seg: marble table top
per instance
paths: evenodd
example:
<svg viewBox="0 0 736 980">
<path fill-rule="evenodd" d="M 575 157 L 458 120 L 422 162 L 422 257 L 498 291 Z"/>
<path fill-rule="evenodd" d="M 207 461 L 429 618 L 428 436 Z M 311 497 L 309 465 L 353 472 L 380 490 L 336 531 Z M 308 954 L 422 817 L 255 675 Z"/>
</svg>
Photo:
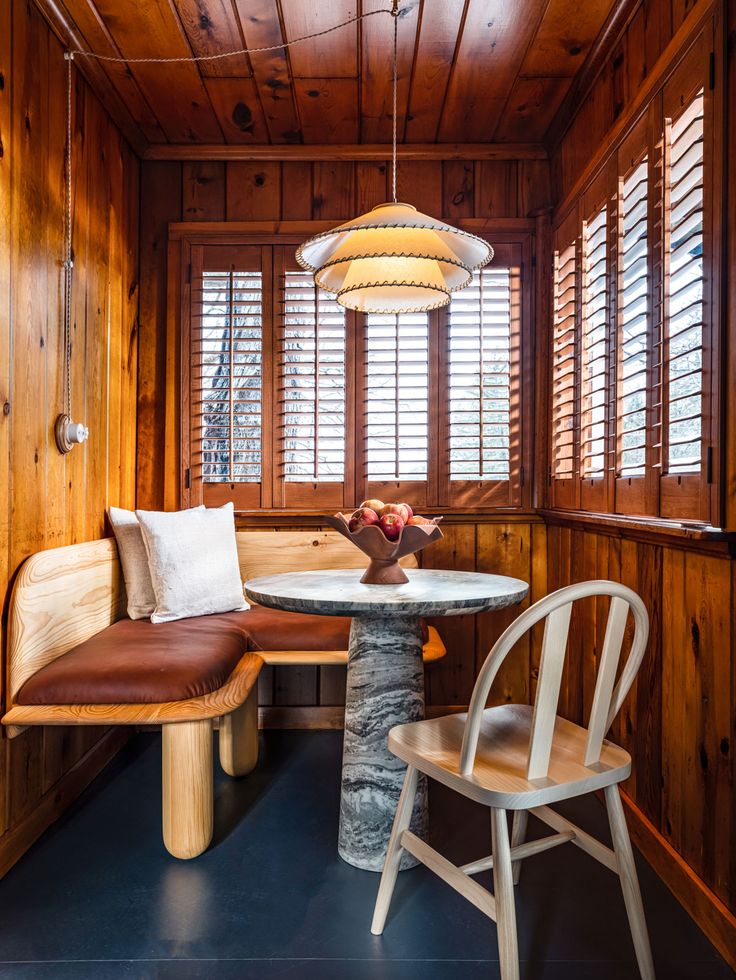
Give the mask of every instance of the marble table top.
<svg viewBox="0 0 736 980">
<path fill-rule="evenodd" d="M 506 607 L 522 600 L 528 592 L 528 584 L 521 580 L 500 575 L 458 571 L 423 569 L 406 570 L 410 582 L 400 585 L 365 585 L 360 583 L 361 569 L 323 570 L 280 574 L 254 579 L 244 583 L 247 597 L 258 604 L 295 612 L 351 616 L 416 616 L 459 615 Z"/>
</svg>

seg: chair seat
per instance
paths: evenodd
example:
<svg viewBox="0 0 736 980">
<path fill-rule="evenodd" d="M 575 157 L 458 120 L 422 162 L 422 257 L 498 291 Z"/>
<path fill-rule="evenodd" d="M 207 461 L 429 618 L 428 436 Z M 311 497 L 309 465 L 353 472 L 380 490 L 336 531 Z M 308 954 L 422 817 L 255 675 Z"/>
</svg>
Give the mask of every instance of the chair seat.
<svg viewBox="0 0 736 980">
<path fill-rule="evenodd" d="M 394 727 L 389 734 L 388 744 L 390 751 L 407 763 L 464 795 L 488 806 L 505 809 L 529 809 L 600 789 L 623 780 L 631 773 L 631 757 L 625 750 L 604 739 L 600 762 L 589 767 L 582 764 L 588 730 L 560 717 L 556 719 L 548 777 L 541 779 L 527 780 L 526 773 L 533 714 L 532 706 L 513 704 L 484 709 L 474 771 L 469 777 L 460 774 L 460 758 L 466 712 Z"/>
</svg>

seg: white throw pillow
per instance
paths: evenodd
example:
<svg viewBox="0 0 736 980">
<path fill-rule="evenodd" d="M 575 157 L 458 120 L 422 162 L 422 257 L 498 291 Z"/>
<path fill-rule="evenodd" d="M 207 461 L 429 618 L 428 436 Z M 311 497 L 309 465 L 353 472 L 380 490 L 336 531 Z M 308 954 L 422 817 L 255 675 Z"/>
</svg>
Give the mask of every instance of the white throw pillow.
<svg viewBox="0 0 736 980">
<path fill-rule="evenodd" d="M 154 624 L 186 618 L 250 608 L 244 597 L 237 552 L 233 504 L 229 503 L 220 508 L 194 509 L 178 512 L 158 512 L 136 511 L 147 553 L 151 580 L 157 605 L 150 619 Z"/>
<path fill-rule="evenodd" d="M 107 512 L 115 535 L 124 578 L 127 597 L 127 615 L 133 620 L 150 617 L 154 610 L 156 601 L 150 574 L 148 557 L 139 522 L 134 512 L 111 506 Z"/>
</svg>

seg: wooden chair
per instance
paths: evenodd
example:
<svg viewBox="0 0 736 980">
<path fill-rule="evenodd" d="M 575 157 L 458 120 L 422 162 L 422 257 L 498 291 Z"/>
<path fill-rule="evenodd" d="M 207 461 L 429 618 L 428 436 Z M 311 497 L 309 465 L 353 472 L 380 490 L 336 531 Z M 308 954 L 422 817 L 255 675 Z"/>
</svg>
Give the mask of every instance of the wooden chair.
<svg viewBox="0 0 736 980">
<path fill-rule="evenodd" d="M 519 968 L 513 884 L 518 883 L 521 860 L 563 843 L 571 842 L 619 875 L 641 977 L 653 980 L 654 970 L 633 855 L 617 784 L 629 776 L 632 762 L 627 752 L 604 738 L 626 697 L 640 665 L 648 639 L 649 618 L 642 600 L 630 589 L 610 581 L 594 581 L 565 587 L 534 604 L 506 629 L 492 649 L 478 677 L 467 713 L 396 726 L 389 734 L 389 749 L 408 766 L 389 843 L 372 922 L 372 933 L 382 934 L 404 849 L 427 866 L 484 913 L 497 922 L 502 980 L 518 980 Z M 491 809 L 492 855 L 458 868 L 408 829 L 419 771 Z M 556 715 L 573 602 L 581 598 L 611 596 L 610 609 L 587 730 Z M 533 709 L 525 704 L 484 708 L 494 679 L 509 651 L 532 626 L 546 619 L 536 699 Z M 603 789 L 614 847 L 610 849 L 551 809 L 548 804 Z M 634 615 L 635 631 L 630 654 L 617 683 L 616 675 L 629 610 Z M 557 832 L 536 841 L 524 842 L 529 811 Z M 494 894 L 474 882 L 471 875 L 493 868 Z M 507 825 L 508 810 L 514 813 L 510 843 Z"/>
</svg>

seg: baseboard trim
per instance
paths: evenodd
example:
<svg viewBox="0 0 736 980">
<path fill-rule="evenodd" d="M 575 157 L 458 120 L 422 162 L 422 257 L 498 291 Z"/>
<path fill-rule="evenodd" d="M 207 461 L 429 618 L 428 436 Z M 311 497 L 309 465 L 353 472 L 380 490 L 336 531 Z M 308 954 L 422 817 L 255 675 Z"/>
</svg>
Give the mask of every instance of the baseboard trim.
<svg viewBox="0 0 736 980">
<path fill-rule="evenodd" d="M 627 814 L 627 820 L 632 840 L 650 865 L 706 936 L 732 968 L 736 970 L 736 917 L 721 900 L 702 880 L 626 794 L 622 792 L 622 798 Z"/>
<path fill-rule="evenodd" d="M 343 728 L 344 718 L 344 705 L 336 706 L 259 706 L 259 728 L 264 729 L 338 730 Z M 429 705 L 426 709 L 426 716 L 431 718 L 468 710 L 466 705 Z"/>
<path fill-rule="evenodd" d="M 118 727 L 111 729 L 54 785 L 44 794 L 31 812 L 17 826 L 0 837 L 0 877 L 4 876 L 35 842 L 62 814 L 78 797 L 119 751 L 130 736 L 130 728 Z"/>
</svg>

